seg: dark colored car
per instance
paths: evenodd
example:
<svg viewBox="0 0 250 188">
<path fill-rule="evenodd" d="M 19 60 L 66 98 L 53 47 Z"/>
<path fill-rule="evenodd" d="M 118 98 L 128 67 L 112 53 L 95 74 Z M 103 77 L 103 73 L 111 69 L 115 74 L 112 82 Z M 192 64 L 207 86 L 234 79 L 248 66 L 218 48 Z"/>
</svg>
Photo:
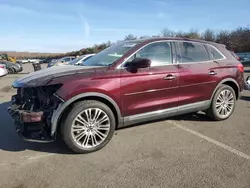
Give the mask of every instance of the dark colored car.
<svg viewBox="0 0 250 188">
<path fill-rule="evenodd" d="M 46 59 L 42 59 L 38 62 L 41 64 L 46 64 L 51 62 L 52 58 L 44 58 Z"/>
<path fill-rule="evenodd" d="M 1 61 L 0 59 L 0 63 L 5 65 L 7 70 L 8 70 L 8 73 L 11 74 L 15 74 L 22 71 L 23 69 L 22 64 L 18 63 L 15 63 L 7 61 Z"/>
<path fill-rule="evenodd" d="M 13 116 L 18 134 L 25 140 L 43 142 L 47 142 L 55 140 L 58 134 L 61 134 L 64 141 L 72 150 L 78 153 L 86 153 L 96 151 L 106 145 L 113 135 L 115 129 L 141 122 L 145 122 L 182 114 L 203 111 L 214 120 L 224 120 L 230 117 L 234 111 L 236 104 L 244 87 L 243 66 L 223 45 L 206 41 L 176 38 L 154 38 L 142 40 L 129 41 L 118 43 L 100 52 L 85 62 L 83 66 L 59 66 L 35 72 L 17 80 L 13 83 L 13 87 L 17 89 L 17 94 L 12 97 L 12 105 L 9 109 L 9 113 Z"/>
<path fill-rule="evenodd" d="M 236 52 L 230 51 L 233 56 L 239 61 L 240 61 L 240 57 L 235 53 Z"/>
<path fill-rule="evenodd" d="M 245 67 L 250 66 L 250 57 L 242 57 L 240 60 L 244 67 L 245 66 L 247 66 Z"/>
</svg>

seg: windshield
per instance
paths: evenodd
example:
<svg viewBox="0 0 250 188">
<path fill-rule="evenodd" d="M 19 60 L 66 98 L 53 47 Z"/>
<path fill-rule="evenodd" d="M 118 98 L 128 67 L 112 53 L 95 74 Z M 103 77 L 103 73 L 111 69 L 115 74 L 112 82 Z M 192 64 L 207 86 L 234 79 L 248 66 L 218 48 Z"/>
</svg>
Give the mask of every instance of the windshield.
<svg viewBox="0 0 250 188">
<path fill-rule="evenodd" d="M 108 66 L 110 65 L 123 56 L 126 52 L 140 43 L 142 43 L 138 41 L 134 42 L 132 41 L 130 42 L 124 42 L 117 44 L 111 46 L 107 48 L 96 54 L 96 55 L 89 59 L 84 62 L 84 66 Z"/>
</svg>

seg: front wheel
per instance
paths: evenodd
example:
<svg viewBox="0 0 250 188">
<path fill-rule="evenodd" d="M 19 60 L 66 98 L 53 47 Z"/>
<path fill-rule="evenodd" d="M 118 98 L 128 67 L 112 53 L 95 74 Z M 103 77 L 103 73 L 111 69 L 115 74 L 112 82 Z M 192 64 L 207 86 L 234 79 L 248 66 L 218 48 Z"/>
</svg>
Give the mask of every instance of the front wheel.
<svg viewBox="0 0 250 188">
<path fill-rule="evenodd" d="M 75 152 L 78 153 L 87 153 L 94 152 L 102 148 L 109 142 L 112 137 L 114 133 L 115 127 L 115 118 L 113 113 L 111 109 L 105 104 L 98 101 L 90 100 L 78 102 L 72 106 L 73 107 L 66 117 L 64 117 L 64 121 L 62 123 L 61 131 L 62 137 L 67 146 Z"/>
<path fill-rule="evenodd" d="M 213 119 L 218 121 L 220 120 L 224 120 L 230 117 L 234 111 L 236 103 L 236 96 L 235 92 L 232 87 L 231 87 L 227 85 L 221 85 L 215 93 L 214 98 L 213 96 L 212 102 L 210 107 L 207 111 L 207 115 Z"/>
<path fill-rule="evenodd" d="M 15 73 L 15 69 L 12 67 L 8 69 L 8 74 L 14 74 Z"/>
</svg>

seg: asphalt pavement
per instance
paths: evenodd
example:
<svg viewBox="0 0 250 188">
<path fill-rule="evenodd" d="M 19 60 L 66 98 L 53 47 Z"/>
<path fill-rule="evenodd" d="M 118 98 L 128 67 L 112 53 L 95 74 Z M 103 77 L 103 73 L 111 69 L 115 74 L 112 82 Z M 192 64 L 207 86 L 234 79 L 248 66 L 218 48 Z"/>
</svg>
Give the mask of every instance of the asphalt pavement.
<svg viewBox="0 0 250 188">
<path fill-rule="evenodd" d="M 10 98 L 15 91 L 10 86 L 15 79 L 33 70 L 31 65 L 24 65 L 24 72 L 16 75 L 8 75 L 0 79 L 0 187 L 6 188 L 10 187 L 21 188 L 38 188 L 42 187 L 51 188 L 63 188 L 104 187 L 117 188 L 126 187 L 130 188 L 134 187 L 191 188 L 205 188 L 209 187 L 222 188 L 250 188 L 250 91 L 244 91 L 242 98 L 237 103 L 236 110 L 229 120 L 218 122 L 213 122 L 203 114 L 192 114 L 175 117 L 161 121 L 140 125 L 118 130 L 108 145 L 97 152 L 85 155 L 81 155 L 73 154 L 60 140 L 55 143 L 47 144 L 28 143 L 20 140 L 15 131 L 12 119 L 7 113 L 6 108 L 8 107 Z M 245 76 L 250 75 L 250 69 L 246 69 Z"/>
</svg>

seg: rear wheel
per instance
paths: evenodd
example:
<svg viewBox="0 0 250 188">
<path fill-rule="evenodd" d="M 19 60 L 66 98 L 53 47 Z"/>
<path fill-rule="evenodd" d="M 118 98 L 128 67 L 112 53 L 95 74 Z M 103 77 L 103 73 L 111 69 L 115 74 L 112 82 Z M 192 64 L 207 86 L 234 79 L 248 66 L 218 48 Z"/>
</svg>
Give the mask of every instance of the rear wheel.
<svg viewBox="0 0 250 188">
<path fill-rule="evenodd" d="M 98 101 L 90 100 L 82 101 L 77 103 L 73 105 L 73 107 L 69 113 L 66 117 L 64 117 L 65 121 L 62 124 L 61 131 L 62 137 L 68 147 L 77 153 L 88 153 L 96 151 L 103 147 L 109 142 L 113 135 L 115 128 L 115 118 L 113 113 L 109 107 L 103 103 Z"/>
<path fill-rule="evenodd" d="M 207 111 L 207 115 L 213 119 L 218 121 L 220 120 L 224 120 L 230 117 L 234 111 L 236 103 L 236 96 L 235 92 L 232 87 L 231 87 L 227 85 L 221 85 L 216 92 L 214 96 L 210 107 Z"/>
</svg>

